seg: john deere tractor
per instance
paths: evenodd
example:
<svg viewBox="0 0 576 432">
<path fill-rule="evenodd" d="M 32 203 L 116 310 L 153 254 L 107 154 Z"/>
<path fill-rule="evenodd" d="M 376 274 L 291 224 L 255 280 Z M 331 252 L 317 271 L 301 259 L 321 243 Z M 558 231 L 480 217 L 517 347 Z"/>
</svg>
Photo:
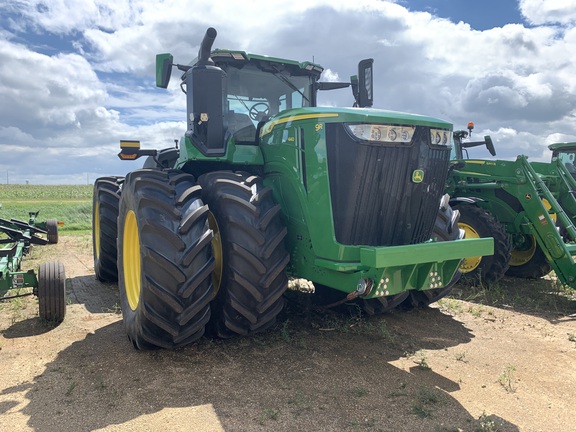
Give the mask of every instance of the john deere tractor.
<svg viewBox="0 0 576 432">
<path fill-rule="evenodd" d="M 308 279 L 318 287 L 333 289 L 343 301 L 357 302 L 368 314 L 377 314 L 398 306 L 412 307 L 430 304 L 448 294 L 459 277 L 458 267 L 462 258 L 492 253 L 492 239 L 461 239 L 457 212 L 453 212 L 443 191 L 449 167 L 452 124 L 434 118 L 372 109 L 372 59 L 360 61 L 358 74 L 349 83 L 321 82 L 322 67 L 316 64 L 249 54 L 243 51 L 211 50 L 217 32 L 210 27 L 202 41 L 197 59 L 187 65 L 175 64 L 170 54 L 157 55 L 157 86 L 167 88 L 173 67 L 181 71 L 181 86 L 187 97 L 187 130 L 177 146 L 157 151 L 141 149 L 139 141 L 121 141 L 120 159 L 133 160 L 146 155 L 144 167 L 125 176 L 97 179 L 94 191 L 94 251 L 96 275 L 102 280 L 118 280 L 125 328 L 134 346 L 140 349 L 179 347 L 200 338 L 206 329 L 219 338 L 250 334 L 271 327 L 282 308 L 289 276 Z M 317 107 L 317 92 L 351 87 L 356 104 L 351 108 Z"/>
<path fill-rule="evenodd" d="M 491 139 L 487 135 L 483 140 L 474 142 L 464 141 L 470 132 L 457 131 L 453 133 L 455 155 L 451 168 L 447 191 L 452 195 L 451 204 L 461 212 L 460 227 L 466 231 L 467 238 L 493 237 L 494 241 L 494 254 L 490 256 L 468 258 L 463 261 L 461 269 L 465 276 L 488 284 L 496 282 L 504 275 L 525 278 L 539 278 L 554 270 L 561 283 L 576 288 L 576 265 L 574 259 L 576 252 L 576 199 L 574 195 L 576 181 L 572 173 L 576 146 L 570 143 L 554 144 L 549 146 L 553 153 L 551 163 L 529 162 L 527 157 L 520 155 L 514 161 L 464 158 L 465 148 L 485 145 L 493 157 L 495 152 Z"/>
</svg>

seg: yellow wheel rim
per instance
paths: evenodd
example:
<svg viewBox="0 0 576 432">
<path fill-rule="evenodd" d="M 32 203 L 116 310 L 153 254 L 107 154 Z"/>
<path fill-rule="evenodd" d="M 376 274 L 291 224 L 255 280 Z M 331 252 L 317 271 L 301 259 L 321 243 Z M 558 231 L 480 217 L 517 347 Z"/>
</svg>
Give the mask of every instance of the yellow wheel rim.
<svg viewBox="0 0 576 432">
<path fill-rule="evenodd" d="M 219 228 L 216 220 L 213 214 L 209 211 L 208 218 L 209 228 L 213 231 L 213 238 L 211 243 L 212 247 L 213 254 L 215 261 L 215 268 L 212 274 L 212 278 L 215 291 L 215 296 L 220 288 L 222 279 L 223 265 L 223 261 L 222 242 Z"/>
<path fill-rule="evenodd" d="M 93 226 L 94 247 L 95 251 L 96 259 L 99 259 L 100 253 L 100 229 L 99 208 L 99 204 L 97 201 L 94 206 L 93 222 L 94 228 Z"/>
<path fill-rule="evenodd" d="M 463 273 L 468 273 L 474 271 L 480 264 L 482 260 L 482 255 L 477 257 L 473 257 L 465 258 L 460 265 L 460 271 Z M 463 223 L 459 223 L 458 226 L 465 231 L 465 238 L 469 239 L 474 238 L 481 238 L 478 232 L 471 226 L 467 224 Z"/>
<path fill-rule="evenodd" d="M 527 235 L 525 238 L 525 243 L 519 248 L 514 248 L 511 252 L 511 257 L 509 261 L 509 266 L 520 266 L 525 264 L 529 262 L 533 257 L 536 251 L 537 244 L 535 238 L 531 235 Z"/>
<path fill-rule="evenodd" d="M 140 247 L 138 227 L 135 213 L 131 209 L 126 215 L 124 224 L 123 241 L 123 264 L 125 292 L 130 308 L 134 311 L 138 308 L 141 288 L 141 264 Z"/>
</svg>

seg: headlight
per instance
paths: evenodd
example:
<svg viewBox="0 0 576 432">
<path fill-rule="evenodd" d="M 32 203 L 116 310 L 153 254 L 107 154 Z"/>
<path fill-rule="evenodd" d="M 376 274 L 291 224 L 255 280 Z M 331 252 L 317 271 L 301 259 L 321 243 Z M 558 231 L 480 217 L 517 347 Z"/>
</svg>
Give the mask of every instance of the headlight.
<svg viewBox="0 0 576 432">
<path fill-rule="evenodd" d="M 434 145 L 441 145 L 446 146 L 450 145 L 450 132 L 449 130 L 439 129 L 430 129 L 431 139 L 431 144 Z"/>
<path fill-rule="evenodd" d="M 351 124 L 347 126 L 351 133 L 357 138 L 361 140 L 380 142 L 397 143 L 409 144 L 412 140 L 416 126 L 402 126 L 392 125 L 370 124 Z"/>
</svg>

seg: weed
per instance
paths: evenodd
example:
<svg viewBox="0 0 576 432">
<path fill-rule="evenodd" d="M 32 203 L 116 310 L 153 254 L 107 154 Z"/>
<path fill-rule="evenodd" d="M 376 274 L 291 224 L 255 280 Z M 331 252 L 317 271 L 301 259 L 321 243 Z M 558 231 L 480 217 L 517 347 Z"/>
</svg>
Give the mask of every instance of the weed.
<svg viewBox="0 0 576 432">
<path fill-rule="evenodd" d="M 290 333 L 289 324 L 290 326 L 290 321 L 288 318 L 287 320 L 283 322 L 281 332 L 282 339 L 286 342 L 289 343 L 292 341 L 292 337 Z"/>
<path fill-rule="evenodd" d="M 428 363 L 426 354 L 423 349 L 415 353 L 416 358 L 417 357 L 414 361 L 420 368 L 426 370 L 430 370 L 431 368 Z"/>
<path fill-rule="evenodd" d="M 571 342 L 576 342 L 576 333 L 568 333 L 568 340 Z"/>
<path fill-rule="evenodd" d="M 427 418 L 432 416 L 432 407 L 442 401 L 441 395 L 437 392 L 428 388 L 421 388 L 416 396 L 416 400 L 414 402 L 412 406 L 412 410 L 414 414 L 421 418 Z"/>
<path fill-rule="evenodd" d="M 368 394 L 368 390 L 367 389 L 362 387 L 358 387 L 353 390 L 354 395 L 357 397 L 363 397 L 367 395 Z"/>
<path fill-rule="evenodd" d="M 458 353 L 455 355 L 455 359 L 458 361 L 460 361 L 466 363 L 468 363 L 468 361 L 466 358 L 466 352 L 464 351 L 460 353 Z"/>
<path fill-rule="evenodd" d="M 310 398 L 305 395 L 301 390 L 297 390 L 295 395 L 288 400 L 288 404 L 294 406 L 292 411 L 297 417 L 304 412 L 311 410 L 311 403 Z"/>
<path fill-rule="evenodd" d="M 507 365 L 504 370 L 503 373 L 499 375 L 498 379 L 498 383 L 502 385 L 507 392 L 513 393 L 517 390 L 515 386 L 516 380 L 514 376 L 514 372 L 516 371 L 516 366 L 512 365 Z"/>
<path fill-rule="evenodd" d="M 70 396 L 71 395 L 73 391 L 76 386 L 76 382 L 74 381 L 72 381 L 69 385 L 65 393 L 66 396 Z"/>
<path fill-rule="evenodd" d="M 496 432 L 500 431 L 501 423 L 499 424 L 484 412 L 479 418 L 478 421 L 479 426 L 475 430 L 475 432 Z"/>
<path fill-rule="evenodd" d="M 272 420 L 276 421 L 280 415 L 280 411 L 278 409 L 272 408 L 265 408 L 262 412 L 258 418 L 258 422 L 260 425 L 264 425 L 266 421 L 271 420 Z"/>
</svg>

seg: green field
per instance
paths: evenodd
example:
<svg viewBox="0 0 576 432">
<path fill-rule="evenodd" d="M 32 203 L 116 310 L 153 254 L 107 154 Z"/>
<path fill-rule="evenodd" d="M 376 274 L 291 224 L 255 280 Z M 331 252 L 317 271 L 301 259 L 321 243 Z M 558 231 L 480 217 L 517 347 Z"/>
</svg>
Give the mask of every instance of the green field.
<svg viewBox="0 0 576 432">
<path fill-rule="evenodd" d="M 37 221 L 56 218 L 65 224 L 58 229 L 62 231 L 91 231 L 92 201 L 93 185 L 4 185 L 0 185 L 0 218 L 7 219 L 12 218 L 27 221 L 29 211 L 40 211 Z"/>
</svg>

